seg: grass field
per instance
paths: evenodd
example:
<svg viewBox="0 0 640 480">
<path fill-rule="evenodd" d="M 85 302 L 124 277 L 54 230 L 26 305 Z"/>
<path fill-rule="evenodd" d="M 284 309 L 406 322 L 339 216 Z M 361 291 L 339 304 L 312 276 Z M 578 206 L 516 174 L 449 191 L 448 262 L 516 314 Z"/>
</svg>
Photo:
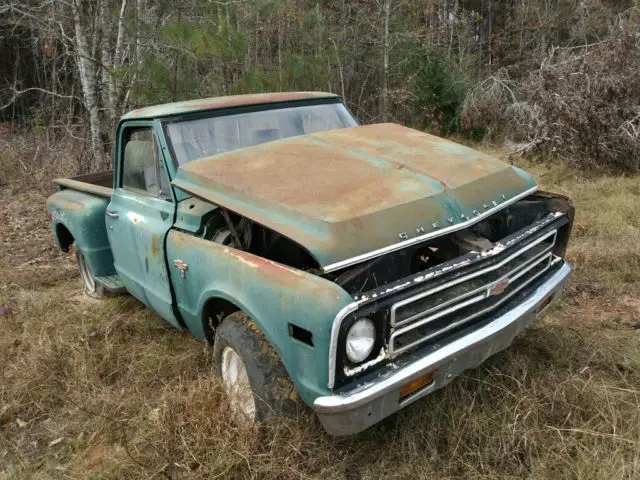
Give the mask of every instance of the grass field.
<svg viewBox="0 0 640 480">
<path fill-rule="evenodd" d="M 589 177 L 561 166 L 524 165 L 536 173 L 542 187 L 572 196 L 578 212 L 568 256 L 576 268 L 563 300 L 511 347 L 448 386 L 358 436 L 338 439 L 327 436 L 311 413 L 274 424 L 260 430 L 242 429 L 229 422 L 220 386 L 211 374 L 211 349 L 186 334 L 176 332 L 134 299 L 122 296 L 96 302 L 85 297 L 72 257 L 55 251 L 43 205 L 51 190 L 52 167 L 45 164 L 36 171 L 19 163 L 20 148 L 7 147 L 4 139 L 0 178 L 0 479 L 99 478 L 252 478 L 263 479 L 320 478 L 372 479 L 383 478 L 640 478 L 640 179 L 630 177 Z"/>
</svg>

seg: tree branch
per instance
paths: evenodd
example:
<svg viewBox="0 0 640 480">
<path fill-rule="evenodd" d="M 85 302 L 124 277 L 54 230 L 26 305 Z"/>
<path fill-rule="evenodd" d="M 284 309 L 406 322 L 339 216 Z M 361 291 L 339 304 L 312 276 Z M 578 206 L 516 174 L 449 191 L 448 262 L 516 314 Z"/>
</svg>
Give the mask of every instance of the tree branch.
<svg viewBox="0 0 640 480">
<path fill-rule="evenodd" d="M 37 87 L 31 87 L 26 89 L 22 90 L 13 89 L 14 94 L 10 101 L 4 105 L 0 106 L 0 110 L 7 108 L 13 104 L 17 99 L 21 95 L 30 91 L 37 91 L 60 98 L 65 99 L 74 99 L 79 101 L 83 100 L 73 95 L 64 95 L 54 92 Z"/>
</svg>

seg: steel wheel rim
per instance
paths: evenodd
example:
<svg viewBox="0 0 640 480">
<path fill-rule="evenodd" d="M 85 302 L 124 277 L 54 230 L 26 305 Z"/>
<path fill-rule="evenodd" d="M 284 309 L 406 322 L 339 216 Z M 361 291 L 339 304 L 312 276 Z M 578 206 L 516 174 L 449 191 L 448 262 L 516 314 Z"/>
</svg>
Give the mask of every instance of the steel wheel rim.
<svg viewBox="0 0 640 480">
<path fill-rule="evenodd" d="M 80 272 L 85 286 L 85 290 L 89 293 L 92 293 L 96 291 L 96 286 L 95 281 L 83 254 L 80 251 L 78 254 L 78 260 Z"/>
<path fill-rule="evenodd" d="M 237 353 L 230 347 L 225 347 L 222 353 L 222 358 L 221 373 L 229 399 L 230 406 L 235 416 L 243 420 L 255 421 L 256 415 L 256 407 L 247 371 L 243 361 Z"/>
</svg>

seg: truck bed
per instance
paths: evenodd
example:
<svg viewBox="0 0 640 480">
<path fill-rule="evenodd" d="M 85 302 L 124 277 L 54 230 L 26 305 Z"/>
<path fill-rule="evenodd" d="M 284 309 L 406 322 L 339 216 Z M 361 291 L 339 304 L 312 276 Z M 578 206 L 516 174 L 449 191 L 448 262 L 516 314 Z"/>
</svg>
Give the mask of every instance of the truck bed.
<svg viewBox="0 0 640 480">
<path fill-rule="evenodd" d="M 59 178 L 54 180 L 54 182 L 61 187 L 61 190 L 70 189 L 76 190 L 92 194 L 101 197 L 110 198 L 112 193 L 113 177 L 113 170 L 87 174 L 66 178 Z"/>
</svg>

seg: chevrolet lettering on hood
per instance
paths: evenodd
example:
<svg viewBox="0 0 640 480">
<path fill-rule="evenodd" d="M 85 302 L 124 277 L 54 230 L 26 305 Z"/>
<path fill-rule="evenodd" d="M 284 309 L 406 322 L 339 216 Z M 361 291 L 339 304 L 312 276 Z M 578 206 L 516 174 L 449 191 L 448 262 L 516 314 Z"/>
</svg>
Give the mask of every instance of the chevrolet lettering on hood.
<svg viewBox="0 0 640 480">
<path fill-rule="evenodd" d="M 55 241 L 65 252 L 73 242 L 86 295 L 99 298 L 109 292 L 129 292 L 173 326 L 212 344 L 213 367 L 225 388 L 233 420 L 257 422 L 302 402 L 312 409 L 328 432 L 337 435 L 355 434 L 438 389 L 512 343 L 558 295 L 572 268 L 564 259 L 575 211 L 568 198 L 539 190 L 530 173 L 476 150 L 405 126 L 389 123 L 361 126 L 337 95 L 320 92 L 284 92 L 211 98 L 141 108 L 128 113 L 118 122 L 113 163 L 115 170 L 56 180 L 60 188 L 47 202 Z"/>
<path fill-rule="evenodd" d="M 425 234 L 425 227 L 421 226 L 417 226 L 415 229 L 415 233 L 418 235 Z M 398 234 L 399 239 L 405 240 L 409 239 L 410 235 L 406 232 L 402 232 Z M 433 222 L 431 225 L 432 229 L 435 230 L 441 227 L 440 222 Z M 474 217 L 479 217 L 482 213 L 479 211 L 474 209 L 472 212 Z M 452 217 L 448 217 L 447 220 L 449 224 L 454 224 L 456 220 Z M 499 201 L 494 200 L 490 203 L 495 207 L 499 206 Z M 463 221 L 468 220 L 467 216 L 463 212 L 460 219 Z M 506 195 L 502 194 L 500 198 L 502 201 L 506 199 Z M 488 209 L 489 207 L 485 202 L 483 205 L 484 209 Z"/>
</svg>

